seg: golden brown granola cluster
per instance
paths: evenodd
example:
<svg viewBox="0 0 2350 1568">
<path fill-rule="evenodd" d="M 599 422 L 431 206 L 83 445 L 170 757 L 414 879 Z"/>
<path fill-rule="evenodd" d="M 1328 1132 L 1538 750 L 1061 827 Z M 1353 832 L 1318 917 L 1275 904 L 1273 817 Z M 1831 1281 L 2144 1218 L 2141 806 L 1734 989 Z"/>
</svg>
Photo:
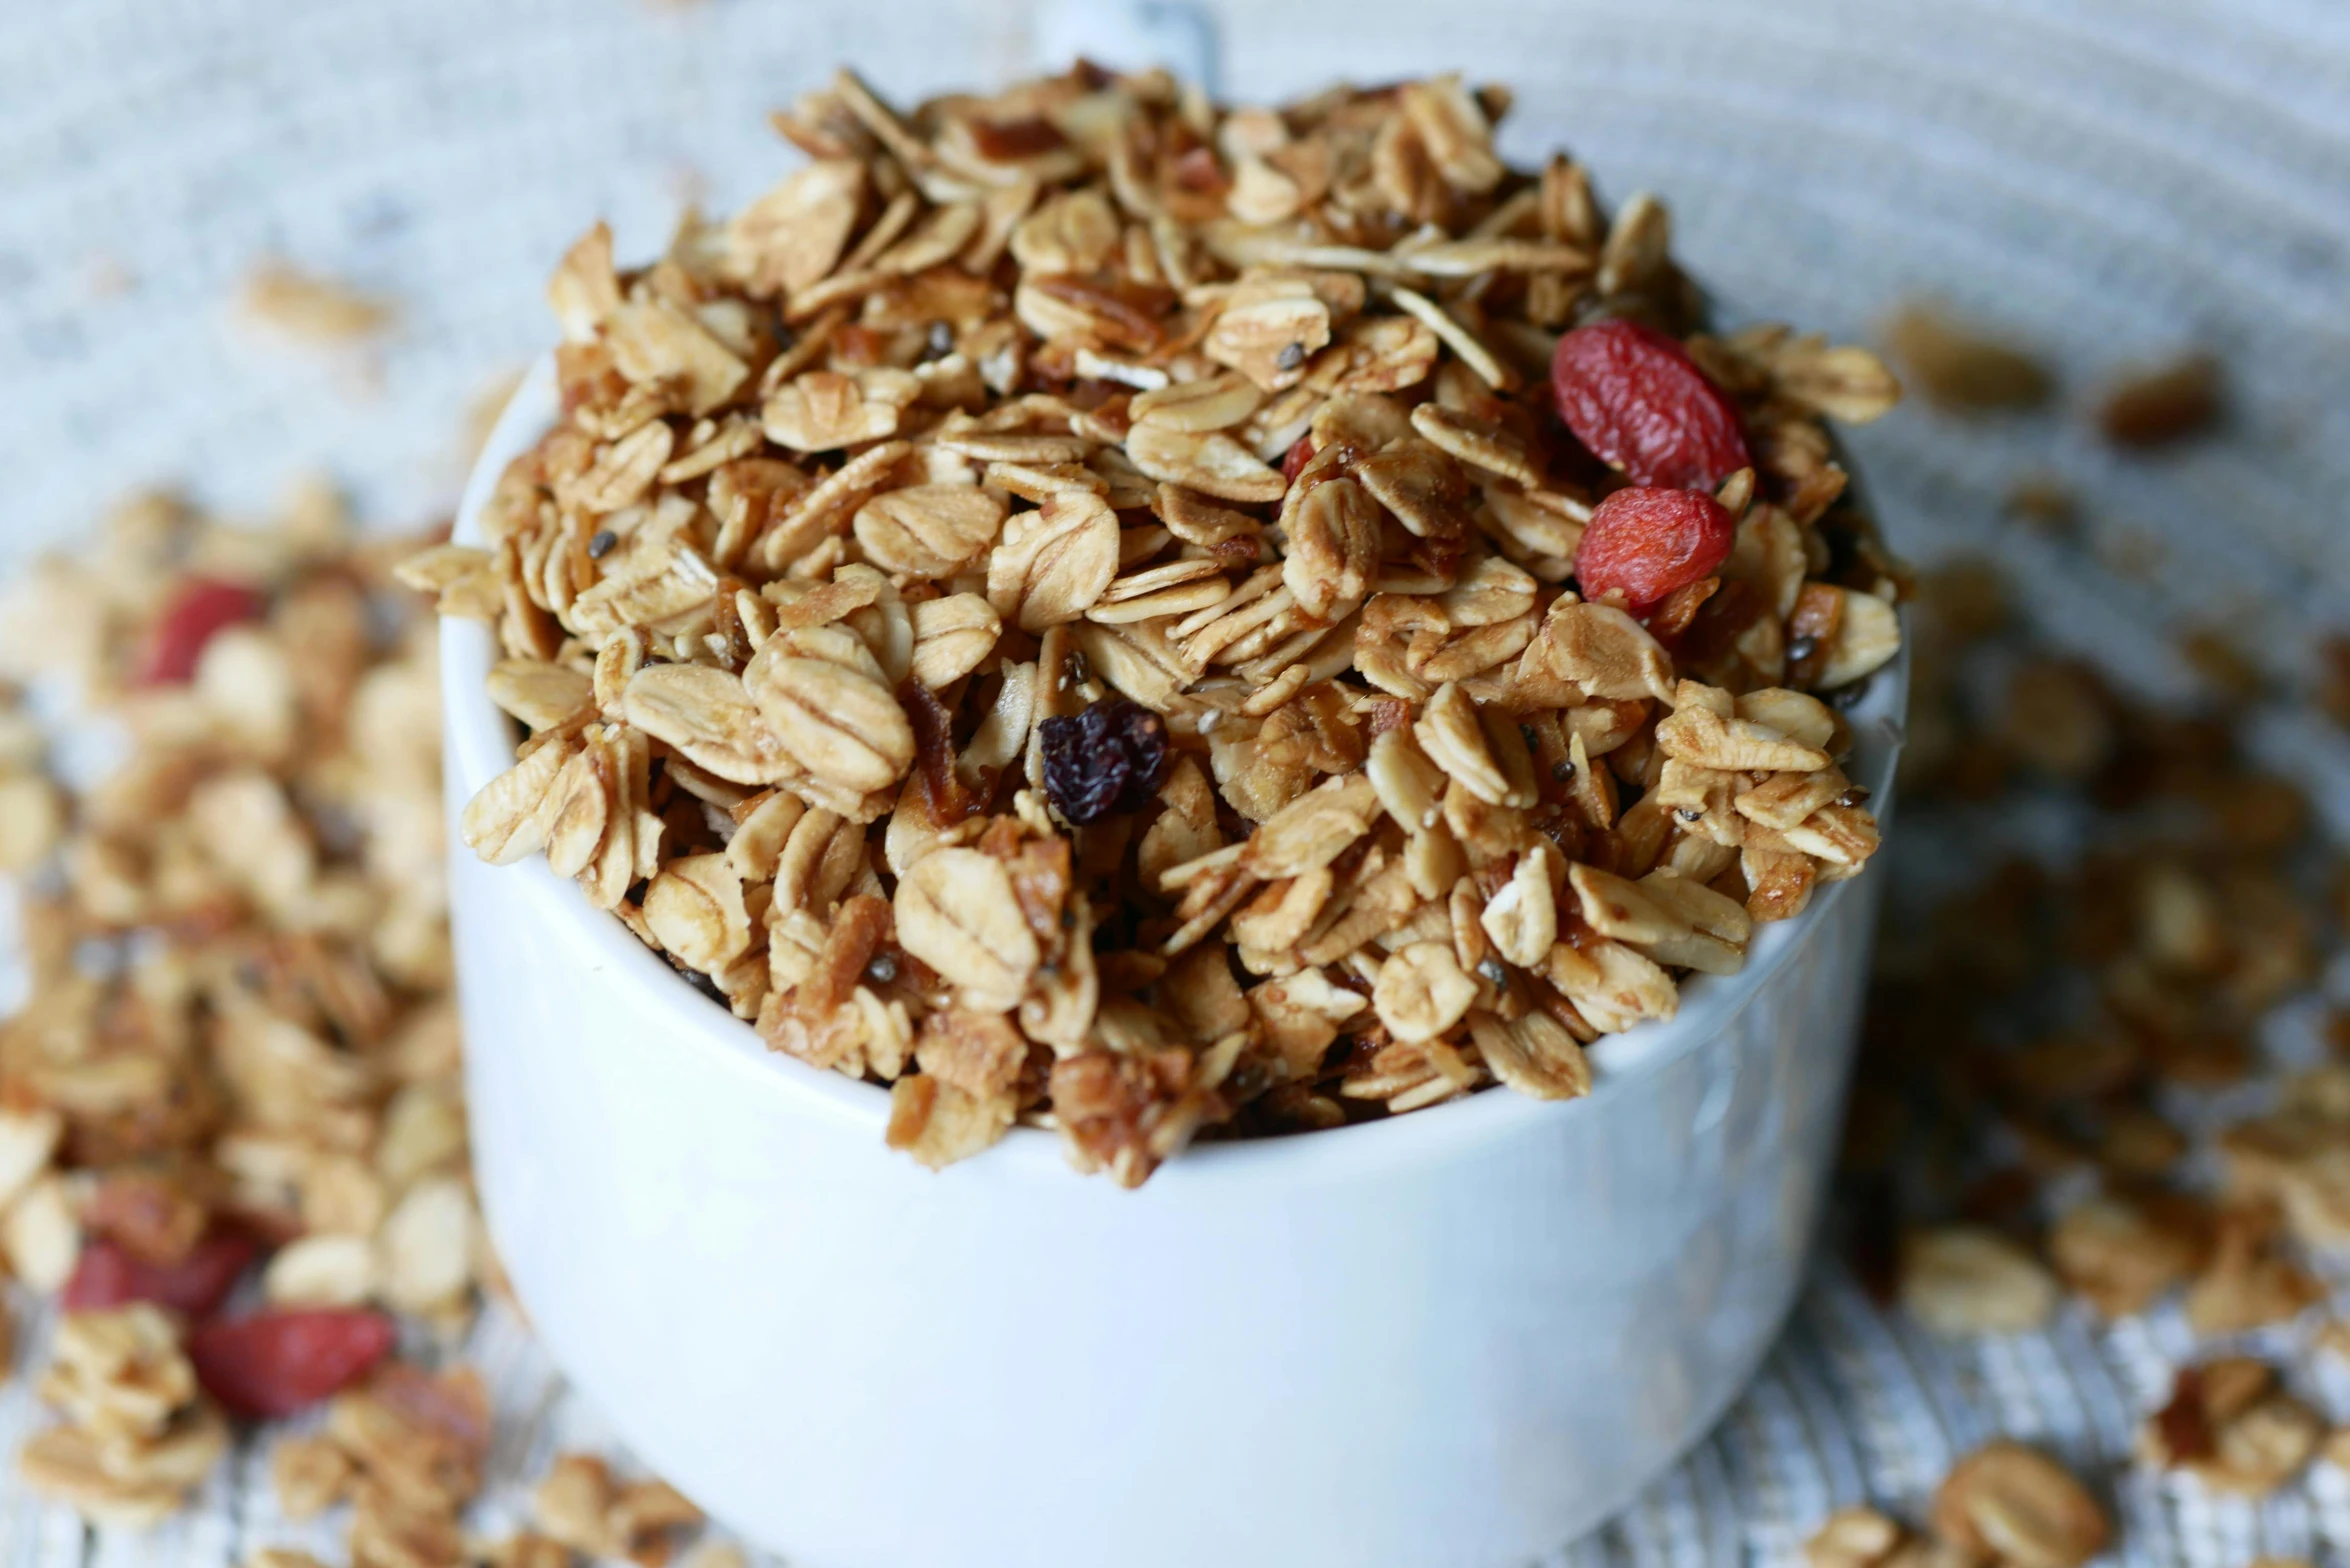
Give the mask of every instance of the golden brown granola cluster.
<svg viewBox="0 0 2350 1568">
<path fill-rule="evenodd" d="M 727 223 L 689 220 L 657 263 L 622 273 L 599 225 L 554 275 L 562 419 L 499 482 L 480 535 L 409 562 L 406 579 L 497 629 L 490 697 L 529 729 L 516 766 L 474 798 L 463 831 L 486 859 L 546 859 L 795 1057 L 894 1086 L 891 1141 L 936 1166 L 983 1149 L 1019 1119 L 1059 1127 L 1077 1164 L 1135 1184 L 1197 1133 L 1309 1129 L 1440 1102 L 1494 1081 L 1546 1098 L 1586 1091 L 1585 1041 L 1675 1012 L 1680 974 L 1737 971 L 1753 924 L 1799 913 L 1819 885 L 1857 874 L 1878 843 L 1864 796 L 1839 769 L 1850 732 L 1819 692 L 1851 689 L 1897 652 L 1896 575 L 1851 507 L 1821 414 L 1874 418 L 1897 390 L 1871 356 L 1767 327 L 1706 337 L 1652 197 L 1604 218 L 1577 163 L 1515 172 L 1490 147 L 1507 95 L 1445 78 L 1230 110 L 1163 76 L 1079 70 L 989 97 L 942 97 L 901 116 L 847 73 L 776 120 L 812 161 Z M 1625 482 L 1559 425 L 1545 374 L 1565 328 L 1638 321 L 1683 382 L 1711 383 L 1746 467 L 1706 477 L 1724 555 L 1653 605 L 1576 589 L 1578 547 L 1596 505 Z"/>
<path fill-rule="evenodd" d="M 1956 1568 L 1967 1564 L 1997 1568 L 2078 1568 L 2107 1549 L 2114 1531 L 2104 1508 L 2071 1472 L 2036 1448 L 2002 1438 L 1959 1458 L 1932 1495 L 1930 1530 L 1921 1534 L 1873 1507 L 1859 1504 L 1835 1510 L 1804 1544 L 1809 1568 Z"/>
</svg>

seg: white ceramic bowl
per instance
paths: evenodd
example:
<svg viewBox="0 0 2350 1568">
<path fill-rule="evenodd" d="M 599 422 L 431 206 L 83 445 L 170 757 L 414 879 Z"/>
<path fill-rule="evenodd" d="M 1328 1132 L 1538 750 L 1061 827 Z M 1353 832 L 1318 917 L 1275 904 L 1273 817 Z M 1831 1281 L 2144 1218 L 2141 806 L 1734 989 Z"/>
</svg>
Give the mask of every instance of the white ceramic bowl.
<svg viewBox="0 0 2350 1568">
<path fill-rule="evenodd" d="M 1186 1152 L 1133 1193 L 1069 1170 L 1052 1135 L 1019 1129 L 989 1153 L 936 1175 L 882 1146 L 886 1093 L 777 1055 L 537 861 L 495 869 L 454 852 L 455 928 L 478 1176 L 490 1229 L 522 1301 L 557 1360 L 650 1464 L 721 1518 L 802 1568 L 1293 1568 L 1517 1565 L 1595 1525 L 1708 1428 L 1758 1365 L 1795 1293 L 1832 1156 L 1881 871 L 1826 890 L 1801 919 L 1762 929 L 1741 975 L 1691 980 L 1678 1019 L 1602 1042 L 1591 1096 L 1559 1105 L 1496 1090 L 1377 1124 Z M 512 732 L 482 692 L 492 641 L 480 626 L 452 620 L 442 637 L 451 813 L 511 759 Z M 458 534 L 468 538 L 496 473 L 555 416 L 544 364 L 509 407 L 471 483 Z M 1855 775 L 1886 806 L 1905 682 L 1892 670 L 1854 711 Z"/>
</svg>

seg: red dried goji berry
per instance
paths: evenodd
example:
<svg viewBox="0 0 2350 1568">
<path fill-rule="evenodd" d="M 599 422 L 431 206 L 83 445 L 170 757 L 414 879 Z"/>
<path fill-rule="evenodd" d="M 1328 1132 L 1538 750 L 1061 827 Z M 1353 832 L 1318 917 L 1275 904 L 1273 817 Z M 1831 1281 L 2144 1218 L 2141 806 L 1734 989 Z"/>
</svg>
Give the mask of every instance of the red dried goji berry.
<svg viewBox="0 0 2350 1568">
<path fill-rule="evenodd" d="M 1607 495 L 1594 511 L 1575 552 L 1575 577 L 1586 600 L 1618 591 L 1635 612 L 1654 605 L 1678 589 L 1714 573 L 1731 552 L 1736 526 L 1726 508 L 1703 491 L 1666 488 L 1628 488 Z"/>
<path fill-rule="evenodd" d="M 203 649 L 221 629 L 260 617 L 267 605 L 262 596 L 246 586 L 194 576 L 180 583 L 156 624 L 138 678 L 141 685 L 184 684 L 192 678 Z"/>
<path fill-rule="evenodd" d="M 260 1249 L 257 1239 L 241 1230 L 220 1226 L 208 1233 L 180 1260 L 166 1265 L 141 1261 L 115 1240 L 98 1236 L 87 1243 L 62 1294 L 63 1306 L 74 1311 L 112 1308 L 136 1301 L 148 1301 L 196 1319 L 215 1311 Z"/>
<path fill-rule="evenodd" d="M 1285 482 L 1294 483 L 1298 475 L 1314 455 L 1316 448 L 1310 435 L 1300 437 L 1285 454 L 1281 471 Z"/>
<path fill-rule="evenodd" d="M 1552 365 L 1553 389 L 1560 418 L 1587 449 L 1641 486 L 1710 489 L 1751 461 L 1736 407 L 1671 337 L 1628 320 L 1609 320 L 1574 329 L 1560 339 Z"/>
<path fill-rule="evenodd" d="M 397 1335 L 391 1319 L 377 1312 L 352 1309 L 267 1311 L 234 1321 L 216 1320 L 198 1325 L 190 1334 L 186 1351 L 201 1386 L 230 1413 L 251 1418 L 273 1418 L 291 1414 L 330 1396 L 359 1379 L 391 1350 Z"/>
</svg>

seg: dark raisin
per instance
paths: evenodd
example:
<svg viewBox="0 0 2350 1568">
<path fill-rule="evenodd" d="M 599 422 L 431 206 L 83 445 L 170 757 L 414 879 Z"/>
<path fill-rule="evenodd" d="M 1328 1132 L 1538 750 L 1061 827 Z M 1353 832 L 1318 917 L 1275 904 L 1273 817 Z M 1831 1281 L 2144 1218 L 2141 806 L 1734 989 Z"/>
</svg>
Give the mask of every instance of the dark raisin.
<svg viewBox="0 0 2350 1568">
<path fill-rule="evenodd" d="M 937 320 L 929 324 L 922 358 L 925 362 L 940 359 L 953 352 L 955 347 L 955 336 L 952 326 L 944 320 Z"/>
<path fill-rule="evenodd" d="M 612 529 L 603 529 L 596 532 L 590 539 L 587 546 L 589 558 L 599 560 L 617 544 L 617 535 Z"/>
<path fill-rule="evenodd" d="M 1276 359 L 1277 368 L 1283 371 L 1294 370 L 1303 364 L 1305 357 L 1305 351 L 1301 342 L 1291 342 L 1283 347 Z"/>
<path fill-rule="evenodd" d="M 1071 824 L 1087 825 L 1114 813 L 1133 812 L 1152 798 L 1163 779 L 1170 755 L 1165 723 L 1157 714 L 1126 698 L 1112 698 L 1093 704 L 1075 716 L 1050 717 L 1039 727 L 1046 793 L 1054 808 Z"/>
</svg>

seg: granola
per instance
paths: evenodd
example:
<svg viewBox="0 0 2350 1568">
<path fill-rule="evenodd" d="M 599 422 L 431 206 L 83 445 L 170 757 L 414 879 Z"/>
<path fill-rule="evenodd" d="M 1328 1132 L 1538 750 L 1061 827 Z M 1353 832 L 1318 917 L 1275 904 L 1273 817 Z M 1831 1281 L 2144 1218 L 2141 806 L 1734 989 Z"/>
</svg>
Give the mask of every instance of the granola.
<svg viewBox="0 0 2350 1568">
<path fill-rule="evenodd" d="M 1932 1499 L 1929 1534 L 1913 1531 L 1897 1518 L 1868 1505 L 1847 1506 L 1832 1513 L 1803 1545 L 1810 1568 L 1955 1568 L 1967 1564 L 1992 1564 L 2002 1568 L 2077 1568 L 2104 1551 L 2111 1538 L 2111 1520 L 2085 1487 L 2065 1467 L 2037 1449 L 2002 1438 L 1961 1457 L 1940 1483 Z"/>
<path fill-rule="evenodd" d="M 2315 1352 L 2339 1353 L 2341 1325 L 2310 1321 L 2332 1292 L 2321 1264 L 2350 1234 L 2350 1072 L 2345 1014 L 2315 1009 L 2335 937 L 2313 809 L 2300 790 L 2253 759 L 2241 695 L 2215 684 L 2202 713 L 2155 710 L 2006 620 L 1997 573 L 1971 562 L 1925 575 L 1917 598 L 1915 711 L 1902 783 L 1922 813 L 1982 823 L 2037 797 L 2078 807 L 2076 853 L 2062 862 L 2008 859 L 1956 894 L 1888 921 L 1866 1033 L 1845 1174 L 1859 1271 L 1925 1326 L 1946 1333 L 2002 1333 L 2063 1313 L 2058 1286 L 2102 1319 L 2140 1318 L 2180 1337 L 2160 1393 L 2141 1399 L 2136 1461 L 2190 1490 L 2258 1499 L 2291 1485 L 2316 1456 L 2342 1452 L 2312 1394 Z M 1856 1557 L 1893 1551 L 1865 1521 L 1835 1520 L 1817 1550 Z M 2265 1055 L 2263 1029 L 2299 1018 L 2309 1050 Z"/>
<path fill-rule="evenodd" d="M 470 1179 L 447 945 L 433 639 L 387 571 L 415 542 L 359 538 L 329 488 L 305 484 L 267 527 L 234 526 L 164 496 L 137 497 L 117 510 L 91 553 L 44 563 L 10 597 L 0 664 L 10 682 L 57 682 L 60 696 L 116 726 L 120 763 L 94 782 L 57 768 L 21 686 L 9 686 L 0 719 L 7 800 L 42 803 L 41 834 L 10 821 L 30 997 L 0 1028 L 0 1248 L 18 1277 L 65 1307 L 38 1390 L 65 1418 L 27 1443 L 18 1462 L 28 1485 L 99 1520 L 151 1521 L 175 1511 L 229 1448 L 230 1420 L 287 1412 L 368 1373 L 397 1333 L 386 1308 L 428 1333 L 469 1319 L 485 1274 Z M 354 1500 L 354 1558 L 413 1564 L 428 1537 L 462 1556 L 455 1520 L 487 1440 L 487 1402 L 446 1391 L 403 1408 L 471 1412 L 464 1458 L 400 1493 L 426 1510 L 428 1530 L 386 1512 L 399 1474 L 384 1418 L 358 1419 L 422 1377 L 394 1364 L 338 1403 L 328 1434 L 282 1441 L 271 1469 L 292 1516 Z M 229 1304 L 245 1280 L 258 1285 L 258 1311 Z"/>
<path fill-rule="evenodd" d="M 599 223 L 552 276 L 562 419 L 499 479 L 477 538 L 424 551 L 401 576 L 498 637 L 489 696 L 528 736 L 463 814 L 465 842 L 499 864 L 539 854 L 784 1053 L 891 1087 L 890 1143 L 935 1166 L 979 1152 L 1019 1122 L 1058 1128 L 1075 1163 L 1133 1185 L 1193 1139 L 1324 1127 L 1443 1102 L 1496 1082 L 1545 1099 L 1587 1093 L 1592 1040 L 1675 1012 L 1684 975 L 1737 971 L 1756 922 L 1790 918 L 1878 846 L 1837 707 L 1899 651 L 1902 577 L 1851 500 L 1822 417 L 1873 419 L 1899 390 L 1872 356 L 1769 326 L 1712 334 L 1670 253 L 1667 209 L 1636 195 L 1608 222 L 1572 159 L 1518 172 L 1491 149 L 1508 94 L 1448 77 L 1225 110 L 1165 74 L 1070 73 L 897 111 L 846 71 L 775 119 L 810 161 L 728 222 L 689 218 L 659 260 L 624 271 Z M 1605 573 L 1577 554 L 1603 500 L 1694 492 L 1608 513 Z"/>
<path fill-rule="evenodd" d="M 2316 1454 L 2327 1430 L 2322 1417 L 2281 1388 L 2275 1369 L 2249 1356 L 2228 1356 L 2178 1370 L 2169 1402 L 2147 1417 L 2139 1439 L 2139 1454 L 2149 1465 L 2187 1470 L 2212 1488 L 2263 1496 L 2289 1480 Z"/>
<path fill-rule="evenodd" d="M 25 1483 L 103 1522 L 146 1526 L 176 1511 L 228 1448 L 228 1424 L 201 1394 L 174 1321 L 154 1305 L 136 1303 L 117 1310 L 66 1313 L 54 1339 L 54 1359 L 38 1384 L 41 1397 L 64 1414 L 65 1421 L 30 1438 L 19 1459 Z"/>
</svg>

